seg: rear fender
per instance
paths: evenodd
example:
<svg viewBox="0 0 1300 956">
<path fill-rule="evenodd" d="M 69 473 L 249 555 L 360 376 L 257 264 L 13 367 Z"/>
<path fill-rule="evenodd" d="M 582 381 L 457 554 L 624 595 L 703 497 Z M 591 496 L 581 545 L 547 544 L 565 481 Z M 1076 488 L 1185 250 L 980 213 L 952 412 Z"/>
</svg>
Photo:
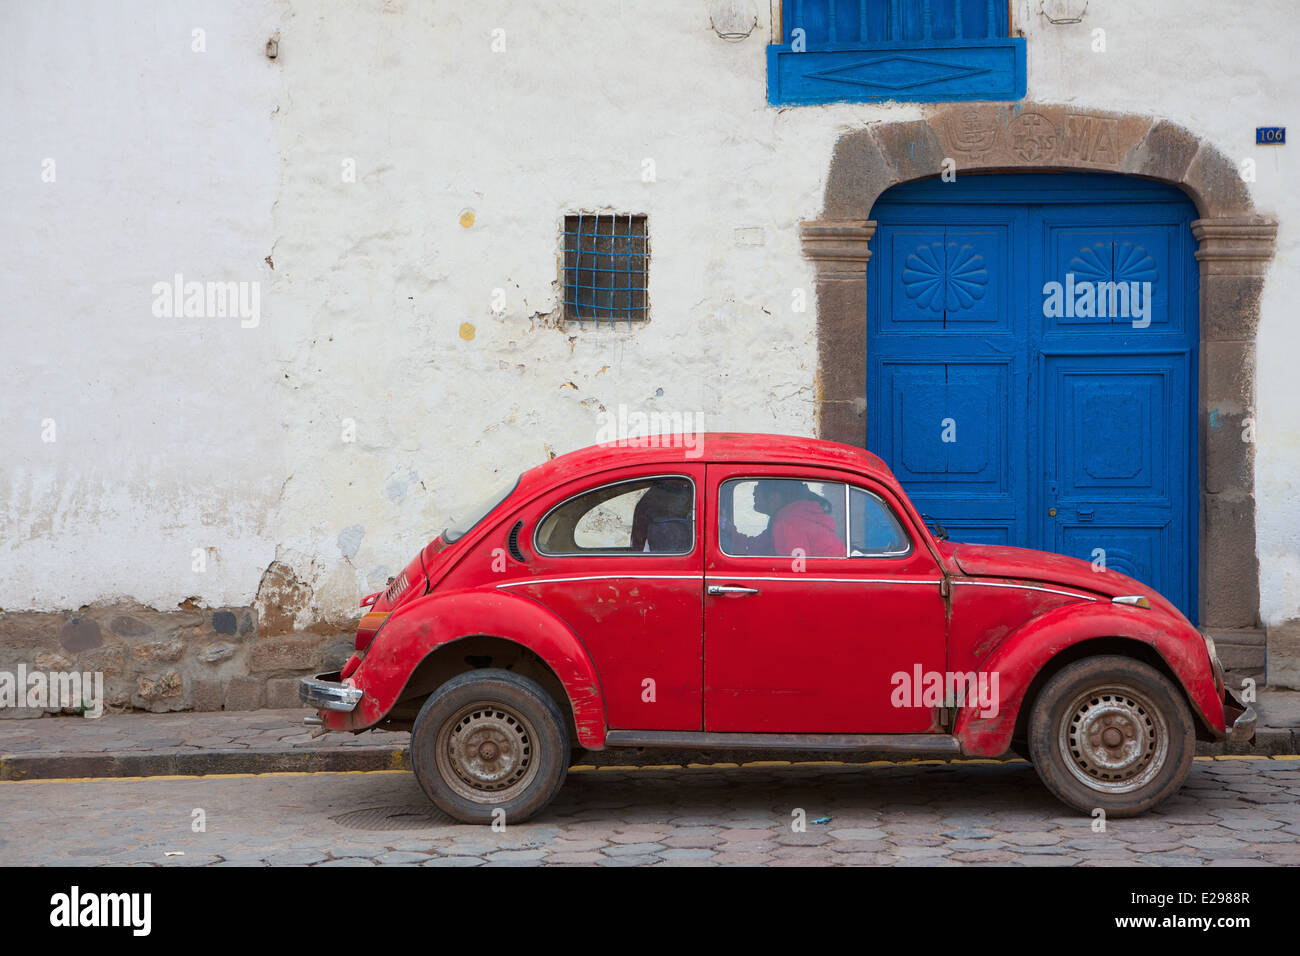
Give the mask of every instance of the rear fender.
<svg viewBox="0 0 1300 956">
<path fill-rule="evenodd" d="M 598 674 L 589 654 L 573 631 L 551 612 L 527 598 L 499 591 L 467 591 L 432 594 L 402 606 L 385 623 L 351 677 L 365 695 L 353 713 L 337 715 L 347 719 L 345 729 L 358 731 L 375 725 L 394 708 L 414 671 L 428 655 L 450 642 L 470 636 L 487 635 L 512 641 L 534 652 L 548 665 L 564 687 L 573 713 L 580 744 L 589 749 L 602 749 L 605 737 L 605 712 Z"/>
<path fill-rule="evenodd" d="M 1221 739 L 1225 733 L 1223 704 L 1215 690 L 1212 670 L 1202 637 L 1191 626 L 1145 609 L 1098 603 L 1064 605 L 1037 617 L 1007 637 L 979 669 L 991 676 L 997 674 L 998 686 L 997 706 L 981 709 L 977 703 L 968 704 L 959 711 L 954 730 L 965 755 L 997 757 L 1009 748 L 1019 713 L 1034 677 L 1056 656 L 1080 642 L 1101 638 L 1125 638 L 1149 645 L 1170 668 L 1194 712 Z"/>
</svg>

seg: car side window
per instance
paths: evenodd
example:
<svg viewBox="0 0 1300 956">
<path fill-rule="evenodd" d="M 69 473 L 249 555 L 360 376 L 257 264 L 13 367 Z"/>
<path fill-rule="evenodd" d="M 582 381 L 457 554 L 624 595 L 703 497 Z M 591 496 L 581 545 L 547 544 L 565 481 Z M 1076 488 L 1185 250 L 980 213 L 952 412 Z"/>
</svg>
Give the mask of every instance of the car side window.
<svg viewBox="0 0 1300 956">
<path fill-rule="evenodd" d="M 538 553 L 553 556 L 609 554 L 679 555 L 692 553 L 695 540 L 695 490 L 693 480 L 683 476 L 658 476 L 612 483 L 575 495 L 551 509 L 538 524 L 534 542 Z"/>
<path fill-rule="evenodd" d="M 790 557 L 846 557 L 845 484 L 799 479 L 759 478 L 726 480 L 719 490 L 719 539 L 724 553 L 737 556 Z"/>
<path fill-rule="evenodd" d="M 839 482 L 778 478 L 750 478 L 724 481 L 719 492 L 719 538 L 723 553 L 734 556 L 775 557 L 830 557 L 843 558 L 905 555 L 911 552 L 911 541 L 890 506 L 876 494 Z"/>
<path fill-rule="evenodd" d="M 849 557 L 872 556 L 896 556 L 910 553 L 911 541 L 892 509 L 883 499 L 873 493 L 854 487 L 850 487 L 848 504 L 850 533 L 849 544 Z"/>
</svg>

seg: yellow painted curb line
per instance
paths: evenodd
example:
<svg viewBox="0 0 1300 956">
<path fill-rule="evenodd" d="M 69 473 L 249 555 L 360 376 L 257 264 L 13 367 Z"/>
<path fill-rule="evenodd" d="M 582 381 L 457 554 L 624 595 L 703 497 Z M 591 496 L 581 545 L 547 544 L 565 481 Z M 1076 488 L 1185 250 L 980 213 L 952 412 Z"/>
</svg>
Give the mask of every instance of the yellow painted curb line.
<svg viewBox="0 0 1300 956">
<path fill-rule="evenodd" d="M 1269 759 L 1269 755 L 1255 755 L 1214 755 L 1213 760 L 1265 760 Z"/>
<path fill-rule="evenodd" d="M 824 761 L 755 761 L 742 764 L 730 763 L 678 765 L 576 765 L 568 768 L 569 772 L 612 771 L 630 772 L 693 769 L 764 769 L 776 767 L 830 767 L 917 766 L 959 764 L 1027 764 L 1023 758 L 1000 760 L 989 758 L 966 758 L 950 760 L 879 760 L 866 762 Z M 263 773 L 187 774 L 147 776 L 46 778 L 19 780 L 0 780 L 0 785 L 55 783 L 84 783 L 253 779 L 273 777 L 288 777 L 410 774 L 408 769 L 380 769 L 344 771 L 276 771 Z M 1300 760 L 1300 754 L 1292 755 L 1233 755 L 1195 756 L 1196 761 L 1264 760 Z"/>
<path fill-rule="evenodd" d="M 410 774 L 408 770 L 384 770 L 335 771 L 279 771 L 263 773 L 242 773 L 197 775 L 193 774 L 179 775 L 61 778 L 38 778 L 26 780 L 0 780 L 0 786 L 11 784 L 76 783 L 208 780 L 237 779 L 250 779 L 272 777 L 291 777 L 376 774 Z"/>
</svg>

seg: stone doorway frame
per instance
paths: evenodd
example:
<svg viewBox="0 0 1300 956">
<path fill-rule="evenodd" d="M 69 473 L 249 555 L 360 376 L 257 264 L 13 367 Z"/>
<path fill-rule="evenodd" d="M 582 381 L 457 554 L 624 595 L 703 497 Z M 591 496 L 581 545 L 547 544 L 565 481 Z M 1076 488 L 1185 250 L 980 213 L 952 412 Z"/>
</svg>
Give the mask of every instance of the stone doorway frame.
<svg viewBox="0 0 1300 956">
<path fill-rule="evenodd" d="M 878 124 L 844 134 L 834 146 L 821 218 L 800 223 L 803 252 L 815 265 L 818 355 L 817 429 L 819 437 L 863 447 L 866 439 L 867 264 L 876 224 L 869 216 L 878 197 L 893 185 L 941 174 L 950 158 L 958 176 L 971 172 L 1101 171 L 1146 178 L 1176 185 L 1191 197 L 1200 216 L 1192 224 L 1199 265 L 1199 447 L 1200 533 L 1199 606 L 1201 629 L 1253 629 L 1259 627 L 1259 571 L 1255 544 L 1254 445 L 1244 438 L 1255 402 L 1255 340 L 1265 273 L 1274 253 L 1277 221 L 1257 213 L 1234 163 L 1209 143 L 1176 124 L 1139 115 L 1077 110 L 1055 105 L 964 104 L 938 109 L 925 120 Z"/>
</svg>

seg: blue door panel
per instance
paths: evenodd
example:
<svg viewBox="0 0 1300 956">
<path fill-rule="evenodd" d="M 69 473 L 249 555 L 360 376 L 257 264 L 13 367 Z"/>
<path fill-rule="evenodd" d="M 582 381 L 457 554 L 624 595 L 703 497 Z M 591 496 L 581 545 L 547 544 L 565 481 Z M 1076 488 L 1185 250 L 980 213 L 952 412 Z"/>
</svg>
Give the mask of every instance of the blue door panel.
<svg viewBox="0 0 1300 956">
<path fill-rule="evenodd" d="M 1171 483 L 1182 475 L 1174 470 L 1169 443 L 1178 438 L 1168 405 L 1184 386 L 1180 372 L 1181 357 L 1140 357 L 1111 355 L 1104 368 L 1092 357 L 1046 357 L 1045 408 L 1051 417 L 1045 422 L 1043 438 L 1049 474 L 1060 486 L 1057 500 L 1122 491 L 1125 502 L 1155 502 L 1172 507 Z"/>
<path fill-rule="evenodd" d="M 1122 177 L 1092 175 L 966 176 L 956 183 L 914 182 L 887 192 L 872 212 L 878 226 L 868 277 L 868 447 L 887 460 L 921 511 L 945 526 L 954 540 L 1023 546 L 1065 553 L 1130 575 L 1158 589 L 1191 617 L 1196 605 L 1197 483 L 1195 418 L 1197 369 L 1196 272 L 1189 224 L 1196 214 L 1189 200 L 1170 187 Z M 1075 296 L 1071 315 L 1060 311 L 1068 287 Z M 1051 283 L 1059 283 L 1061 299 L 1050 304 Z"/>
<path fill-rule="evenodd" d="M 1009 254 L 1009 226 L 981 226 L 973 224 L 965 227 L 951 226 L 946 231 L 946 293 L 945 329 L 977 331 L 1009 331 L 1010 314 L 1006 307 L 1005 276 L 1000 276 L 996 266 L 1007 261 Z"/>
<path fill-rule="evenodd" d="M 909 428 L 895 430 L 889 437 L 903 470 L 918 488 L 930 483 L 939 483 L 940 490 L 947 474 L 947 451 L 940 439 L 940 429 L 948 404 L 946 392 L 946 365 L 907 364 L 891 366 L 888 371 L 893 380 L 893 400 L 895 419 L 909 423 Z"/>
<path fill-rule="evenodd" d="M 875 256 L 880 257 L 883 273 L 896 279 L 877 291 L 879 308 L 875 313 L 881 334 L 909 334 L 922 331 L 1012 332 L 1009 288 L 1013 280 L 1010 255 L 1011 225 L 1007 223 L 972 222 L 959 224 L 884 226 L 877 231 Z"/>
<path fill-rule="evenodd" d="M 1010 358 L 992 361 L 940 363 L 875 361 L 868 379 L 875 384 L 873 407 L 889 409 L 889 415 L 881 415 L 880 446 L 891 449 L 887 457 L 918 509 L 927 514 L 941 514 L 964 532 L 961 539 L 989 543 L 1010 543 L 1018 539 L 1024 514 L 1023 489 L 1016 486 L 1017 475 L 1005 465 L 1012 456 L 1018 427 L 1011 412 L 1016 371 Z"/>
<path fill-rule="evenodd" d="M 1009 425 L 1011 394 L 1011 365 L 1005 361 L 952 363 L 948 364 L 947 402 L 943 428 L 938 435 L 947 451 L 948 482 L 958 482 L 960 487 L 971 493 L 1002 494 L 1009 492 L 1007 470 L 1002 466 L 1009 454 Z"/>
<path fill-rule="evenodd" d="M 1184 420 L 1187 389 L 1187 355 L 1133 355 L 1045 356 L 1044 421 L 1041 448 L 1046 473 L 1049 511 L 1041 515 L 1040 537 L 1054 551 L 1104 563 L 1156 588 L 1179 607 L 1187 607 L 1189 565 L 1184 561 L 1189 504 L 1187 490 L 1188 429 Z"/>
<path fill-rule="evenodd" d="M 931 256 L 942 263 L 946 255 L 942 250 L 946 242 L 945 229 L 940 227 L 914 226 L 887 229 L 879 238 L 880 253 L 888 264 L 888 273 L 899 279 L 880 290 L 883 308 L 879 314 L 883 332 L 908 334 L 919 330 L 940 331 L 944 328 L 944 311 L 941 300 L 937 309 L 931 307 L 928 288 L 920 279 L 929 272 Z M 936 246 L 940 251 L 936 257 L 933 252 Z"/>
<path fill-rule="evenodd" d="M 1099 568 L 1104 567 L 1130 576 L 1139 580 L 1150 580 L 1154 569 L 1169 559 L 1162 546 L 1165 537 L 1166 525 L 1145 527 L 1128 524 L 1121 527 L 1111 527 L 1090 523 L 1082 524 L 1068 520 L 1061 523 L 1060 546 L 1054 550 L 1088 560 Z"/>
<path fill-rule="evenodd" d="M 1081 221 L 1101 218 L 1098 209 L 1072 205 L 1052 210 L 1052 218 L 1063 221 L 1047 221 L 1043 245 L 1043 283 L 1072 284 L 1076 290 L 1074 308 L 1065 308 L 1066 315 L 1044 315 L 1044 334 L 1086 332 L 1091 325 L 1111 325 L 1114 332 L 1143 331 L 1137 345 L 1151 338 L 1149 332 L 1164 332 L 1183 342 L 1188 332 L 1189 310 L 1185 295 L 1187 284 L 1187 221 L 1115 225 L 1113 221 L 1082 225 Z M 1130 297 L 1135 290 L 1150 294 L 1150 308 L 1140 317 Z M 1106 295 L 1087 296 L 1085 284 L 1097 285 L 1107 283 Z M 1127 219 L 1142 210 L 1125 209 Z M 1089 309 L 1089 297 L 1095 300 Z"/>
</svg>

